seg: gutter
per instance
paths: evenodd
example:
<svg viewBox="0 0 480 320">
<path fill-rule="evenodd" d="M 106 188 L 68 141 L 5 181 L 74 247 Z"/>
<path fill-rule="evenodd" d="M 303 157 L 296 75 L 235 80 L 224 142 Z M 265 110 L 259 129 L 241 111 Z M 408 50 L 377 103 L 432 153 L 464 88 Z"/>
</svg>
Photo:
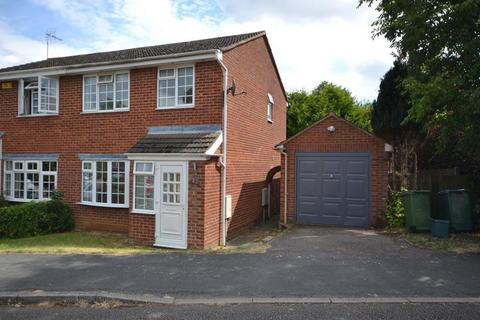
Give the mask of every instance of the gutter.
<svg viewBox="0 0 480 320">
<path fill-rule="evenodd" d="M 228 125 L 227 121 L 228 109 L 228 69 L 225 65 L 222 60 L 223 56 L 221 51 L 217 50 L 216 58 L 222 69 L 224 77 L 224 91 L 223 126 L 223 154 L 220 159 L 219 162 L 222 168 L 222 183 L 221 215 L 221 245 L 226 247 L 227 232 L 226 211 L 226 207 L 225 200 L 226 202 L 227 184 L 227 133 Z"/>
<path fill-rule="evenodd" d="M 285 151 L 284 145 L 283 144 L 275 147 L 275 149 L 281 153 L 284 157 L 285 161 L 284 160 L 285 163 L 284 168 L 285 166 L 284 175 L 284 219 L 283 223 L 286 227 L 287 223 L 288 203 L 288 155 Z"/>
<path fill-rule="evenodd" d="M 186 53 L 181 53 L 144 58 L 130 59 L 118 61 L 106 61 L 95 63 L 88 63 L 63 66 L 40 68 L 20 70 L 0 72 L 0 80 L 11 80 L 38 75 L 42 75 L 46 76 L 51 75 L 58 75 L 77 74 L 87 72 L 115 70 L 121 68 L 127 68 L 153 66 L 161 64 L 176 63 L 183 63 L 191 61 L 205 61 L 217 59 L 218 49 L 209 50 L 205 50 Z"/>
</svg>

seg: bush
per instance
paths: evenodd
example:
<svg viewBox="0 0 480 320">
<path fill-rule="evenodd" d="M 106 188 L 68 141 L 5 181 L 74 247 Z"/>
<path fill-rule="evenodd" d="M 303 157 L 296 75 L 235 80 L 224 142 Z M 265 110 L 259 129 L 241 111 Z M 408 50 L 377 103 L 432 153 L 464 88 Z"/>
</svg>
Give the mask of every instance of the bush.
<svg viewBox="0 0 480 320">
<path fill-rule="evenodd" d="M 0 238 L 20 238 L 44 234 L 68 231 L 72 230 L 74 226 L 73 218 L 69 206 L 61 199 L 61 195 L 55 195 L 52 200 L 44 202 L 33 202 L 0 208 Z"/>
<path fill-rule="evenodd" d="M 401 192 L 391 192 L 387 201 L 386 216 L 389 227 L 394 228 L 404 227 L 405 221 L 405 216 L 403 204 L 400 195 Z"/>
<path fill-rule="evenodd" d="M 5 199 L 1 194 L 0 196 L 0 208 L 5 207 L 10 205 L 10 203 L 6 200 Z"/>
</svg>

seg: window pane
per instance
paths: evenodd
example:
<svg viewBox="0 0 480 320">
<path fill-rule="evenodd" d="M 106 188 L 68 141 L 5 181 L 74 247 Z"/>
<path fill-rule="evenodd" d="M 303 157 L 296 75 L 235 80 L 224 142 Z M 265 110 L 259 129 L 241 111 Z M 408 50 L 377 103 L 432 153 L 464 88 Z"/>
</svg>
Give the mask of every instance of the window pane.
<svg viewBox="0 0 480 320">
<path fill-rule="evenodd" d="M 173 77 L 174 75 L 174 69 L 163 69 L 165 70 L 160 70 L 159 73 L 159 77 Z"/>
<path fill-rule="evenodd" d="M 108 201 L 108 163 L 106 162 L 97 162 L 96 165 L 97 165 L 96 172 L 96 202 L 101 203 L 107 203 Z"/>
<path fill-rule="evenodd" d="M 124 204 L 125 184 L 125 162 L 112 162 L 112 173 L 111 180 L 112 200 L 111 200 L 113 204 Z"/>
<path fill-rule="evenodd" d="M 129 101 L 128 100 L 128 86 L 129 88 L 128 83 L 129 80 L 128 73 L 123 73 L 125 74 L 117 74 L 115 77 L 115 83 L 116 97 L 115 108 L 128 108 Z"/>
<path fill-rule="evenodd" d="M 7 171 L 11 171 L 13 169 L 13 165 L 12 161 L 6 161 L 6 169 Z"/>
<path fill-rule="evenodd" d="M 177 103 L 181 105 L 189 104 L 193 104 L 193 67 L 186 68 L 178 68 L 178 92 Z"/>
<path fill-rule="evenodd" d="M 14 198 L 23 199 L 24 197 L 24 189 L 25 185 L 24 180 L 24 173 L 15 173 L 14 176 Z"/>
<path fill-rule="evenodd" d="M 147 162 L 137 162 L 135 171 L 138 172 L 144 172 L 149 173 L 153 172 L 153 163 Z"/>
<path fill-rule="evenodd" d="M 114 94 L 113 87 L 114 87 L 113 83 L 108 83 L 106 84 L 100 84 L 98 85 L 99 95 L 99 110 L 105 111 L 106 110 L 113 110 L 114 105 L 113 102 L 113 98 Z"/>
<path fill-rule="evenodd" d="M 49 175 L 43 175 L 43 193 L 42 197 L 45 199 L 50 199 L 52 196 L 53 192 L 55 189 L 55 175 L 47 174 Z"/>
<path fill-rule="evenodd" d="M 4 196 L 7 197 L 11 197 L 12 193 L 12 175 L 13 174 L 9 173 L 5 175 L 5 183 Z"/>
<path fill-rule="evenodd" d="M 23 170 L 23 162 L 14 162 L 14 169 L 17 170 Z"/>
<path fill-rule="evenodd" d="M 161 79 L 158 83 L 158 87 L 159 103 L 158 101 L 159 107 L 170 107 L 176 105 L 174 104 L 175 98 L 175 79 Z M 161 69 L 160 74 L 162 74 L 162 71 L 166 71 Z M 173 69 L 172 71 L 172 76 L 173 74 Z"/>
<path fill-rule="evenodd" d="M 85 111 L 89 111 L 96 110 L 96 100 L 97 80 L 96 76 L 92 76 L 88 77 L 84 77 L 84 109 Z"/>
<path fill-rule="evenodd" d="M 38 170 L 38 163 L 36 162 L 27 162 L 27 170 L 34 171 Z"/>
<path fill-rule="evenodd" d="M 40 102 L 40 106 L 39 110 L 43 112 L 57 112 L 57 92 L 58 80 L 51 78 L 41 78 L 41 89 L 40 93 L 41 97 Z"/>
<path fill-rule="evenodd" d="M 38 199 L 39 197 L 39 174 L 37 173 L 28 173 L 27 176 L 26 188 L 27 192 L 27 199 Z"/>
<path fill-rule="evenodd" d="M 143 210 L 154 210 L 154 175 L 137 175 L 135 179 L 135 208 Z"/>
<path fill-rule="evenodd" d="M 85 172 L 84 171 L 82 180 L 83 196 L 82 201 L 90 202 L 93 201 L 93 173 L 91 172 Z"/>
</svg>

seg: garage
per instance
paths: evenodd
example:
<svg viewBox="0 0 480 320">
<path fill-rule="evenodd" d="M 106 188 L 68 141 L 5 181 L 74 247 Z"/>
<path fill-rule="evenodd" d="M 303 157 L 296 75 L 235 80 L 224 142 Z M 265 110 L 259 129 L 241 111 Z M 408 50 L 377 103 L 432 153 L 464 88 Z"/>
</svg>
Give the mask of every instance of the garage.
<svg viewBox="0 0 480 320">
<path fill-rule="evenodd" d="M 383 223 L 388 184 L 387 160 L 389 147 L 379 138 L 336 115 L 331 114 L 275 147 L 282 153 L 281 207 L 283 223 L 294 222 L 299 224 L 365 227 Z"/>
</svg>

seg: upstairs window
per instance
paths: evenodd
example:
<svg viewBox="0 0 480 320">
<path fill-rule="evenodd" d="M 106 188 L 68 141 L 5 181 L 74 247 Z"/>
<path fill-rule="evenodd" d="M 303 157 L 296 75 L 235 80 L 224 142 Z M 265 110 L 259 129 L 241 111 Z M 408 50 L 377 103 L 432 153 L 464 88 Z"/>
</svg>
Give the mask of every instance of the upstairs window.
<svg viewBox="0 0 480 320">
<path fill-rule="evenodd" d="M 16 161 L 7 160 L 9 161 L 5 161 L 4 170 L 4 188 L 3 190 L 5 199 L 12 201 L 17 201 L 46 200 L 51 198 L 56 187 L 57 181 L 57 161 L 40 161 L 36 160 Z"/>
<path fill-rule="evenodd" d="M 163 69 L 159 68 L 158 73 L 158 96 L 157 109 L 192 107 L 194 103 L 194 66 L 189 67 L 167 68 Z"/>
<path fill-rule="evenodd" d="M 58 114 L 59 96 L 59 83 L 58 78 L 50 77 L 40 76 L 38 77 L 22 79 L 19 82 L 19 116 L 38 115 Z"/>
<path fill-rule="evenodd" d="M 269 122 L 273 122 L 273 109 L 274 103 L 273 96 L 269 93 L 268 92 L 268 96 L 267 113 L 267 121 Z"/>
<path fill-rule="evenodd" d="M 129 109 L 129 72 L 115 72 L 115 73 L 92 75 L 85 75 L 83 79 L 83 112 L 99 112 L 120 111 Z"/>
</svg>

